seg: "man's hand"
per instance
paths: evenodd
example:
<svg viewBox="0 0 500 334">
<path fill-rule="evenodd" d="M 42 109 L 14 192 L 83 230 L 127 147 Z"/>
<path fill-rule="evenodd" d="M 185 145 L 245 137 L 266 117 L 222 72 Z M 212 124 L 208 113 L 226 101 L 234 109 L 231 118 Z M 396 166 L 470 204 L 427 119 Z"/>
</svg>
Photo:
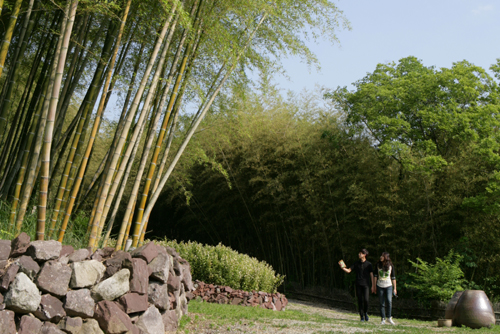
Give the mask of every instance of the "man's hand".
<svg viewBox="0 0 500 334">
<path fill-rule="evenodd" d="M 376 294 L 376 287 L 374 286 L 372 286 L 371 290 L 372 294 Z"/>
</svg>

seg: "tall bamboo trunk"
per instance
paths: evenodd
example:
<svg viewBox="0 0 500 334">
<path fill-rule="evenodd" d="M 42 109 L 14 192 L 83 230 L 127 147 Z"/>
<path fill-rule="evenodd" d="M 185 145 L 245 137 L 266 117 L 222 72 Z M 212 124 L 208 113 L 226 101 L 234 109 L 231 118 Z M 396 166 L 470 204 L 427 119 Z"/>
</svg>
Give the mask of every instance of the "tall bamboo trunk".
<svg viewBox="0 0 500 334">
<path fill-rule="evenodd" d="M 134 159 L 130 159 L 127 166 L 124 177 L 123 176 L 122 182 L 115 204 L 115 206 L 111 215 L 110 220 L 108 223 L 107 231 L 104 239 L 102 247 L 106 247 L 108 242 L 119 207 L 120 202 L 127 185 L 127 181 L 134 163 Z M 136 155 L 140 142 L 141 141 L 137 140 L 134 146 L 132 154 L 134 156 Z M 139 137 L 142 135 L 142 128 Z"/>
<path fill-rule="evenodd" d="M 79 67 L 74 76 L 70 80 L 71 84 L 69 88 L 67 93 L 65 94 L 63 102 L 58 110 L 62 115 L 66 114 L 68 108 L 73 94 L 84 71 L 88 64 L 93 53 L 90 51 L 95 50 L 98 43 L 99 38 L 95 38 L 92 43 L 88 51 L 83 58 L 80 63 Z M 59 150 L 62 146 L 65 140 L 71 133 L 74 129 L 78 123 L 79 118 L 84 110 L 84 108 L 80 108 L 78 115 L 77 113 L 78 118 L 75 118 L 64 134 L 60 137 L 59 141 L 56 145 L 55 151 Z M 101 25 L 96 35 L 100 35 L 104 28 L 104 24 Z M 63 122 L 61 120 L 61 128 Z"/>
<path fill-rule="evenodd" d="M 84 18 L 79 20 L 80 24 L 74 29 L 80 32 L 75 41 L 71 42 L 73 51 L 70 65 L 67 71 L 66 79 L 61 93 L 61 97 L 58 102 L 56 123 L 55 124 L 55 130 L 54 143 L 60 143 L 61 131 L 66 116 L 67 108 L 62 108 L 65 101 L 71 98 L 73 92 L 69 90 L 73 78 L 77 70 L 79 63 L 83 58 L 81 55 L 82 45 L 86 45 L 86 39 L 91 25 L 88 24 L 90 15 L 88 13 Z M 53 157 L 58 148 L 57 145 L 53 145 L 51 154 Z"/>
<path fill-rule="evenodd" d="M 113 37 L 114 33 L 113 24 L 110 24 L 110 28 L 105 42 L 103 47 L 101 59 L 94 74 L 90 89 L 88 91 L 81 106 L 83 109 L 83 113 L 78 123 L 78 125 L 66 162 L 62 177 L 61 178 L 58 191 L 56 197 L 51 219 L 51 223 L 49 231 L 49 238 L 51 238 L 55 230 L 61 206 L 64 201 L 65 194 L 68 197 L 71 187 L 71 177 L 72 167 L 76 165 L 76 159 L 79 150 L 81 151 L 83 147 L 82 137 L 83 138 L 91 118 L 92 110 L 98 95 L 100 89 L 102 76 L 105 69 L 106 63 L 109 59 L 113 44 L 114 39 Z M 68 179 L 70 182 L 68 185 Z"/>
<path fill-rule="evenodd" d="M 144 226 L 164 186 L 190 140 L 194 134 L 197 128 L 210 108 L 213 102 L 239 61 L 239 60 L 252 41 L 255 34 L 267 17 L 267 13 L 264 13 L 255 28 L 249 36 L 243 49 L 239 53 L 231 66 L 204 107 L 188 132 L 165 174 L 159 184 L 159 188 L 153 193 L 144 212 L 144 215 L 142 220 L 139 234 L 143 233 Z"/>
<path fill-rule="evenodd" d="M 112 179 L 114 175 L 119 156 L 124 144 L 134 116 L 143 92 L 156 59 L 159 50 L 170 24 L 171 19 L 175 10 L 175 3 L 172 10 L 172 11 L 163 28 L 157 41 L 152 53 L 139 88 L 133 103 L 128 113 L 126 121 L 115 151 L 111 158 L 110 165 L 103 183 L 103 187 L 99 195 L 99 201 L 96 207 L 96 213 L 93 219 L 88 245 L 93 248 L 97 239 L 97 234 L 104 207 Z M 142 115 L 138 123 L 141 124 L 144 115 Z"/>
<path fill-rule="evenodd" d="M 182 63 L 173 89 L 160 132 L 158 137 L 149 168 L 139 206 L 137 210 L 137 216 L 134 230 L 132 247 L 137 247 L 140 235 L 139 237 L 141 223 L 143 216 L 143 212 L 145 205 L 151 182 L 155 169 L 161 146 L 163 142 L 172 109 L 177 96 L 178 91 L 181 84 L 188 59 L 189 59 L 192 48 L 192 43 L 186 48 Z M 139 188 L 140 182 L 136 182 Z M 187 83 L 187 77 L 184 82 Z"/>
<path fill-rule="evenodd" d="M 153 176 L 157 171 L 157 176 L 152 178 L 156 181 L 155 182 L 152 188 L 152 192 L 156 191 L 157 186 L 162 174 L 163 169 L 166 164 L 167 159 L 170 148 L 173 138 L 178 118 L 179 113 L 183 98 L 185 90 L 187 86 L 187 81 L 185 79 L 182 86 L 178 97 L 172 110 L 170 120 L 173 116 L 172 126 L 171 124 L 167 142 L 159 168 L 153 172 Z M 142 246 L 147 228 L 149 217 L 146 221 L 139 239 L 139 246 Z M 190 66 L 186 75 L 186 79 L 189 77 L 189 71 L 192 67 Z M 145 198 L 148 194 L 148 192 L 144 192 L 143 195 Z M 129 225 L 126 229 L 130 230 Z M 144 209 L 144 207 L 141 208 Z"/>
<path fill-rule="evenodd" d="M 127 208 L 121 225 L 117 245 L 117 249 L 122 242 L 127 224 L 130 220 L 137 196 L 142 176 L 152 143 L 156 133 L 156 131 L 152 130 L 148 137 L 146 146 L 141 159 L 141 162 L 131 194 L 129 198 Z M 188 30 L 186 28 L 179 43 L 176 54 L 172 63 L 168 78 L 165 87 L 164 92 L 162 95 L 163 102 L 168 94 L 169 88 L 176 70 L 177 64 L 182 50 L 188 34 Z M 160 103 L 157 113 L 156 118 L 154 121 L 154 127 L 151 129 L 156 129 L 156 125 L 158 122 L 163 108 Z M 182 68 L 179 73 L 183 73 L 183 68 Z M 176 21 L 174 23 L 173 29 L 175 27 Z M 182 77 L 182 74 L 178 75 Z"/>
<path fill-rule="evenodd" d="M 54 125 L 64 69 L 66 61 L 67 51 L 72 31 L 77 8 L 79 0 L 74 0 L 68 3 L 68 19 L 67 24 L 64 30 L 64 35 L 61 36 L 62 40 L 61 49 L 57 65 L 57 69 L 48 112 L 46 128 L 44 138 L 44 142 L 42 154 L 41 174 L 41 178 L 39 194 L 38 215 L 36 239 L 39 240 L 44 240 L 47 201 L 50 167 L 50 156 L 53 132 Z"/>
<path fill-rule="evenodd" d="M 43 93 L 37 107 L 41 109 L 40 111 L 41 117 L 37 131 L 36 140 L 33 146 L 28 169 L 29 172 L 22 183 L 22 196 L 19 211 L 16 218 L 16 234 L 20 233 L 29 201 L 33 188 L 33 182 L 39 170 L 39 164 L 40 152 L 43 144 L 43 140 L 49 106 L 57 69 L 57 59 L 58 61 L 62 43 L 62 38 L 58 38 L 57 47 L 56 45 L 54 56 L 46 59 L 46 62 L 52 61 L 49 77 L 44 88 Z M 61 32 L 64 32 L 66 25 L 68 12 L 65 12 L 62 17 Z"/>
<path fill-rule="evenodd" d="M 0 197 L 6 196 L 10 189 L 11 182 L 17 179 L 21 184 L 24 177 L 24 173 L 20 173 L 22 174 L 21 178 L 16 178 L 18 166 L 23 168 L 25 171 L 28 157 L 30 153 L 32 140 L 37 128 L 36 127 L 40 118 L 40 113 L 36 113 L 38 103 L 43 97 L 44 92 L 47 88 L 46 84 L 48 83 L 47 76 L 47 72 L 49 69 L 50 61 L 47 60 L 42 67 L 32 98 L 30 100 L 28 108 L 28 114 L 30 115 L 34 113 L 35 115 L 29 129 L 22 132 L 28 134 L 28 139 L 23 135 L 23 141 L 26 139 L 29 144 L 23 144 L 22 146 L 24 151 L 18 158 L 14 166 L 9 173 L 5 172 L 1 184 L 1 190 Z M 47 33 L 46 34 L 32 68 L 32 73 L 36 73 L 43 56 L 45 44 L 49 38 Z M 50 59 L 56 38 L 52 37 L 45 58 Z M 19 191 L 15 191 L 13 206 L 17 207 L 17 202 L 19 195 Z M 57 25 L 57 18 L 55 18 L 52 24 L 51 29 Z M 8 164 L 7 167 L 11 167 Z"/>
<path fill-rule="evenodd" d="M 108 69 L 103 91 L 92 130 L 89 143 L 87 145 L 86 151 L 79 169 L 77 180 L 78 184 L 75 184 L 70 200 L 69 205 L 73 205 L 80 187 L 87 164 L 99 127 L 101 118 L 105 108 L 104 107 L 108 92 L 117 54 L 120 46 L 123 33 L 131 4 L 131 0 L 128 0 L 124 12 L 114 49 Z M 69 217 L 67 214 L 65 217 L 59 233 L 58 240 L 62 242 L 68 222 Z"/>
<path fill-rule="evenodd" d="M 0 51 L 0 75 L 1 77 L 4 68 L 5 62 L 10 45 L 12 37 L 17 20 L 22 2 L 22 0 L 16 0 L 8 25 Z M 3 135 L 8 122 L 7 117 L 7 110 L 0 110 L 0 144 L 3 140 Z"/>
<path fill-rule="evenodd" d="M 23 58 L 24 52 L 27 46 L 27 41 L 31 31 L 36 23 L 31 18 L 31 13 L 33 8 L 34 0 L 30 0 L 23 24 L 20 34 L 19 38 L 19 42 L 15 52 L 13 60 L 13 64 L 9 70 L 8 76 L 8 80 L 5 81 L 10 83 L 6 85 L 7 91 L 3 100 L 1 108 L 4 113 L 8 114 L 10 110 L 12 94 L 13 89 L 15 86 L 17 79 L 18 69 L 21 61 Z"/>
</svg>

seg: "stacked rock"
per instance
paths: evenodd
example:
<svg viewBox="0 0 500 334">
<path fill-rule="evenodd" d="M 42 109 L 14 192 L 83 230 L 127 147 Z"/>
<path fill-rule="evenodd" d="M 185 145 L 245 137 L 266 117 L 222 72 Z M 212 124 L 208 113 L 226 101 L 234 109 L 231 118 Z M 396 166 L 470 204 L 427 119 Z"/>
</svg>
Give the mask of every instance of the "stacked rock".
<svg viewBox="0 0 500 334">
<path fill-rule="evenodd" d="M 235 290 L 227 286 L 220 286 L 209 284 L 196 280 L 194 285 L 195 289 L 193 293 L 196 299 L 200 299 L 210 303 L 226 304 L 259 307 L 276 311 L 285 311 L 288 301 L 284 294 L 276 293 L 267 293 L 260 291 L 259 292 L 255 291 L 250 292 L 239 290 Z"/>
<path fill-rule="evenodd" d="M 75 250 L 70 246 L 63 246 L 57 241 L 31 241 L 27 234 L 23 233 L 11 241 L 0 239 L 0 333 L 37 334 L 101 334 L 106 333 L 159 334 L 176 330 L 182 315 L 187 313 L 187 305 L 194 289 L 188 262 L 182 259 L 174 249 L 149 243 L 131 252 L 117 251 L 112 248 L 103 248 L 93 253 L 88 249 Z"/>
</svg>

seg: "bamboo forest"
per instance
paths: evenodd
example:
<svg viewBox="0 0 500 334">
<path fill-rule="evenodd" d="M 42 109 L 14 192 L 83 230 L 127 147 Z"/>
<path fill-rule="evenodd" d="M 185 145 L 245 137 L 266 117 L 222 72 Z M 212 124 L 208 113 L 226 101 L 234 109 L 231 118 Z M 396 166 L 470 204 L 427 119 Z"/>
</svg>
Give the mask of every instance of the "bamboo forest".
<svg viewBox="0 0 500 334">
<path fill-rule="evenodd" d="M 124 249 L 128 239 L 134 249 L 151 240 L 194 241 L 214 246 L 221 244 L 270 264 L 284 279 L 284 289 L 313 287 L 346 288 L 356 279 L 339 271 L 338 261 L 354 262 L 361 247 L 369 249 L 374 262 L 382 251 L 390 250 L 403 294 L 413 295 L 415 261 L 434 263 L 436 258 L 459 263 L 466 287 L 484 290 L 493 301 L 500 297 L 500 60 L 485 69 L 464 59 L 442 67 L 430 66 L 418 57 L 407 56 L 376 65 L 349 87 L 311 87 L 301 93 L 283 94 L 272 78 L 286 71 L 280 59 L 295 57 L 314 68 L 319 61 L 306 42 L 320 38 L 336 45 L 340 31 L 351 29 L 349 18 L 331 0 L 0 0 L 0 225 L 2 238 L 13 238 L 25 231 L 34 240 L 53 240 L 80 247 Z"/>
</svg>

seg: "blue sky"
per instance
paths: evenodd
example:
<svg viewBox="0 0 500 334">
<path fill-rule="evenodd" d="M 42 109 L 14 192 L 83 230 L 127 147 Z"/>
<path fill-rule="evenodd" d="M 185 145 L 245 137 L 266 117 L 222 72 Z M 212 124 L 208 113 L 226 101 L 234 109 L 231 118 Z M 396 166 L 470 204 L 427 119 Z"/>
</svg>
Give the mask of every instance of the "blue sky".
<svg viewBox="0 0 500 334">
<path fill-rule="evenodd" d="M 373 71 L 378 63 L 385 63 L 398 60 L 411 55 L 421 59 L 426 66 L 449 67 L 456 61 L 466 60 L 486 69 L 500 58 L 500 1 L 488 0 L 419 0 L 341 0 L 335 2 L 351 23 L 352 31 L 338 31 L 339 45 L 334 45 L 324 40 L 316 44 L 312 42 L 307 44 L 319 59 L 321 68 L 320 72 L 296 58 L 285 59 L 282 63 L 290 80 L 283 77 L 275 77 L 275 81 L 281 89 L 299 92 L 305 88 L 312 90 L 317 85 L 333 88 L 340 86 L 347 86 Z"/>
</svg>

